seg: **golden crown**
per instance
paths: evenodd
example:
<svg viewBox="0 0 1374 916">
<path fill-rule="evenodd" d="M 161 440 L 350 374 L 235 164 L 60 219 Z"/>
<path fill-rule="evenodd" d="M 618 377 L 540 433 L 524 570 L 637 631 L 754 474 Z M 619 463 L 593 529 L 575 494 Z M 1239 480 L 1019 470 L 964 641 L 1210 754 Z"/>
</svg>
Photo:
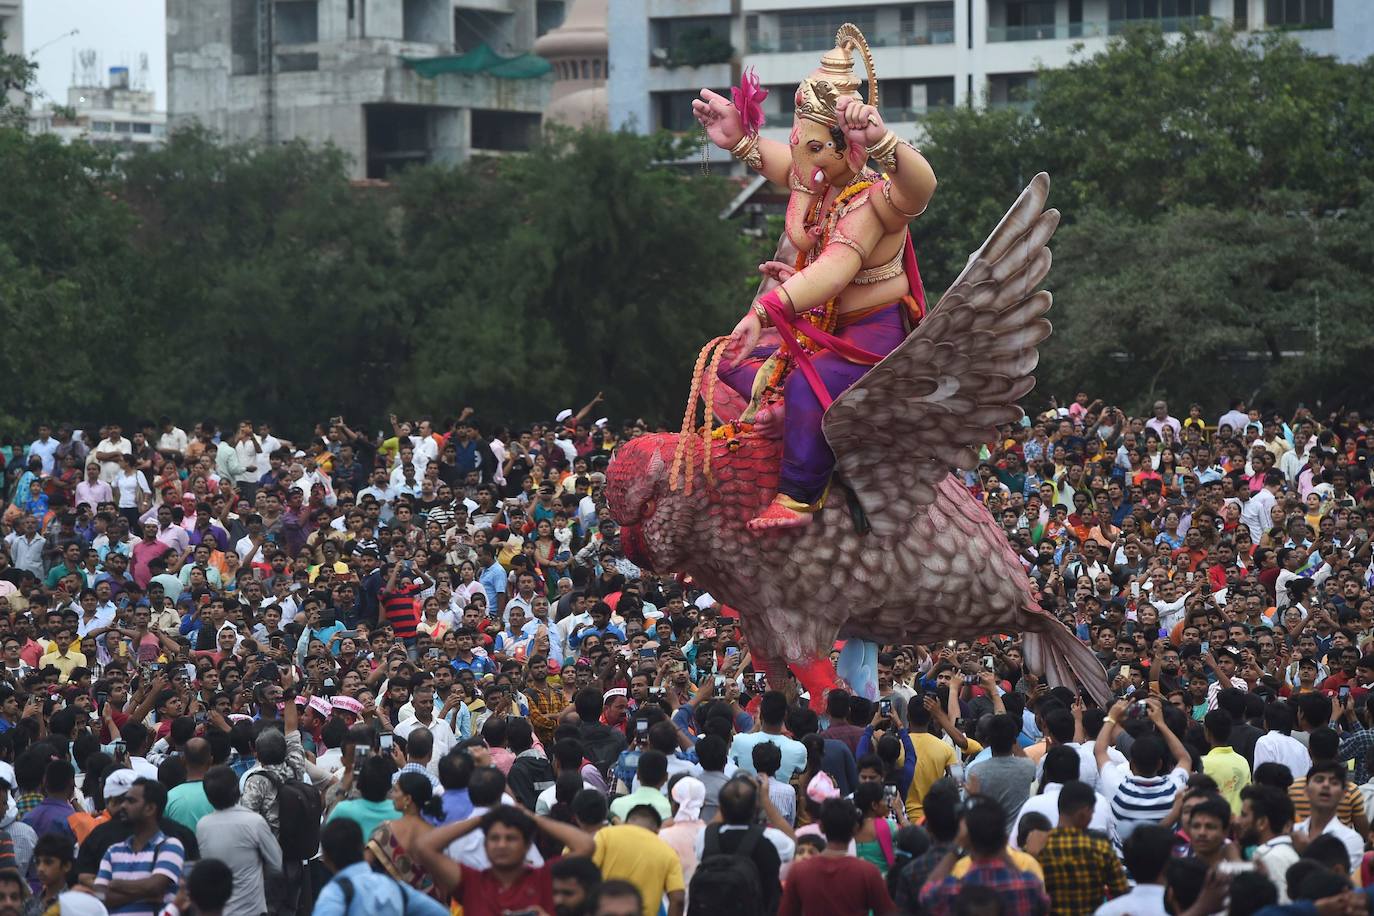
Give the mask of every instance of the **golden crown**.
<svg viewBox="0 0 1374 916">
<path fill-rule="evenodd" d="M 818 69 L 800 82 L 796 95 L 795 115 L 829 127 L 838 126 L 837 106 L 840 97 L 846 95 L 857 97 L 860 83 L 854 72 L 853 50 L 857 50 L 862 54 L 868 78 L 868 104 L 878 105 L 878 81 L 871 51 L 861 31 L 853 24 L 845 23 L 837 30 L 834 48 L 823 55 Z"/>
</svg>

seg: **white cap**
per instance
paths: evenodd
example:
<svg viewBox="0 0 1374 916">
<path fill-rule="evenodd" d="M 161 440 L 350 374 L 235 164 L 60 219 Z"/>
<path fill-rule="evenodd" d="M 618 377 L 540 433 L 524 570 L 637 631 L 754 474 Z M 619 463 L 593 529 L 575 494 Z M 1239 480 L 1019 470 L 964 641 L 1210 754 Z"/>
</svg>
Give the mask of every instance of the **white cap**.
<svg viewBox="0 0 1374 916">
<path fill-rule="evenodd" d="M 595 421 L 594 426 L 597 428 L 604 428 L 609 424 L 609 420 L 606 416 Z"/>
<path fill-rule="evenodd" d="M 569 409 L 564 409 L 557 414 L 555 418 L 556 422 L 564 422 L 573 416 L 573 412 Z"/>
<path fill-rule="evenodd" d="M 121 797 L 126 793 L 138 777 L 134 770 L 126 768 L 113 771 L 107 776 L 103 785 L 102 797 L 106 798 Z"/>
</svg>

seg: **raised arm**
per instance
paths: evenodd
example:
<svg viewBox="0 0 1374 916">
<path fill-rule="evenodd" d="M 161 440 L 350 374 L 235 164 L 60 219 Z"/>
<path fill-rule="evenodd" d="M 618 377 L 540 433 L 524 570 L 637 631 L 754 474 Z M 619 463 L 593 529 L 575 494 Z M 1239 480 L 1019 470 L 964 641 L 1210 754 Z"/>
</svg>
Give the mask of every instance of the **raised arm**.
<svg viewBox="0 0 1374 916">
<path fill-rule="evenodd" d="M 708 136 L 715 145 L 731 153 L 775 184 L 787 185 L 792 163 L 790 150 L 784 144 L 756 136 L 752 146 L 748 143 L 743 118 L 733 102 L 711 90 L 703 88 L 698 99 L 693 101 L 693 113 L 705 129 Z"/>
<path fill-rule="evenodd" d="M 1177 736 L 1168 728 L 1163 717 L 1161 700 L 1156 697 L 1151 697 L 1147 702 L 1149 716 L 1164 740 L 1168 749 L 1174 756 L 1176 766 L 1185 770 L 1190 770 L 1192 763 L 1190 755 Z"/>
<path fill-rule="evenodd" d="M 411 848 L 415 857 L 434 879 L 445 897 L 452 896 L 461 886 L 463 865 L 445 855 L 444 851 L 449 844 L 478 828 L 483 817 L 478 816 L 436 828 L 414 840 Z"/>
</svg>

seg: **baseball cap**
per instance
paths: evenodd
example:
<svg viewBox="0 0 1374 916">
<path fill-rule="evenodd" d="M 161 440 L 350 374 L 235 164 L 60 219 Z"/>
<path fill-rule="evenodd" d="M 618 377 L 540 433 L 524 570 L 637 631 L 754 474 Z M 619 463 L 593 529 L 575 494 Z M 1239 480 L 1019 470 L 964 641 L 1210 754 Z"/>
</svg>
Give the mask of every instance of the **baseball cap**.
<svg viewBox="0 0 1374 916">
<path fill-rule="evenodd" d="M 138 777 L 134 770 L 126 768 L 113 771 L 106 778 L 103 788 L 102 796 L 106 799 L 123 796 L 129 789 Z"/>
</svg>

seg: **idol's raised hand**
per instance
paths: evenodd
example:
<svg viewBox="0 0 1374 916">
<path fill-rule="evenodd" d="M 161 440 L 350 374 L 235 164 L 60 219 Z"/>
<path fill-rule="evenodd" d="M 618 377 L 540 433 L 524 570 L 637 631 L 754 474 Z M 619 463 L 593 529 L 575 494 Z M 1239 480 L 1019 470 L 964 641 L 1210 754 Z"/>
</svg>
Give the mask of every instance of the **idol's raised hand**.
<svg viewBox="0 0 1374 916">
<path fill-rule="evenodd" d="M 866 149 L 878 143 L 888 131 L 876 107 L 864 103 L 861 99 L 851 96 L 840 96 L 836 108 L 840 123 L 850 144 L 856 144 Z"/>
<path fill-rule="evenodd" d="M 717 146 L 726 150 L 734 148 L 744 136 L 744 127 L 741 115 L 732 102 L 711 90 L 703 87 L 699 98 L 692 102 L 693 114 L 705 129 L 710 140 Z"/>
</svg>

